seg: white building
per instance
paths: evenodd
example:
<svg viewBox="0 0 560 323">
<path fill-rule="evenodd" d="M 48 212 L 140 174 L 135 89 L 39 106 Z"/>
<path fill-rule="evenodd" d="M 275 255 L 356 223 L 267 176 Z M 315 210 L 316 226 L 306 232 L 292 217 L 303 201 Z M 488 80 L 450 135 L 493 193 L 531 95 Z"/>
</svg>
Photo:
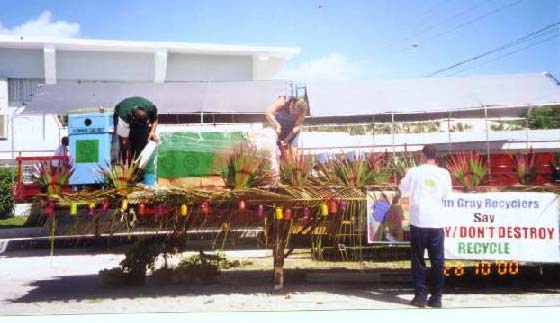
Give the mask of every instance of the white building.
<svg viewBox="0 0 560 323">
<path fill-rule="evenodd" d="M 51 155 L 65 132 L 54 115 L 28 115 L 15 117 L 30 100 L 38 84 L 127 82 L 148 83 L 159 83 L 193 81 L 247 81 L 270 80 L 281 70 L 285 62 L 300 51 L 296 48 L 224 45 L 189 43 L 118 41 L 108 40 L 61 39 L 0 35 L 0 160 L 6 161 L 12 159 L 16 153 L 21 151 L 26 155 Z"/>
</svg>

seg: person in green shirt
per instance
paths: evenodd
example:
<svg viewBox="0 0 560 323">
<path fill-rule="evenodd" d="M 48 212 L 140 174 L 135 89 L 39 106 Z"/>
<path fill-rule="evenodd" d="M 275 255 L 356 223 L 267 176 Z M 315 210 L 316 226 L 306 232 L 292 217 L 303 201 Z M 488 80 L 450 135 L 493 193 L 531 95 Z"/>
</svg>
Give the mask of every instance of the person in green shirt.
<svg viewBox="0 0 560 323">
<path fill-rule="evenodd" d="M 136 159 L 150 140 L 157 141 L 156 130 L 158 123 L 158 114 L 156 106 L 146 98 L 140 97 L 130 97 L 123 100 L 115 106 L 113 118 L 116 136 L 118 136 L 119 148 L 120 153 L 118 153 L 117 162 L 129 164 L 132 159 Z"/>
</svg>

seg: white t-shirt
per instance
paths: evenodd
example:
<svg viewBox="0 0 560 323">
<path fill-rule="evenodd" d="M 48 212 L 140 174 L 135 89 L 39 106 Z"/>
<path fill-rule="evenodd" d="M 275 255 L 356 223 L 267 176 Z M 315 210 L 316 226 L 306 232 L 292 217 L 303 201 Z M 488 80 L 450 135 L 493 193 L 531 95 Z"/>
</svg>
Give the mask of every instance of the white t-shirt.
<svg viewBox="0 0 560 323">
<path fill-rule="evenodd" d="M 446 197 L 452 190 L 451 178 L 448 171 L 435 165 L 425 164 L 420 166 L 409 169 L 400 184 L 399 189 L 403 195 L 408 195 L 410 206 L 409 210 L 410 220 L 410 224 L 418 227 L 431 228 L 440 228 L 444 227 L 446 223 L 442 205 L 442 199 Z"/>
</svg>

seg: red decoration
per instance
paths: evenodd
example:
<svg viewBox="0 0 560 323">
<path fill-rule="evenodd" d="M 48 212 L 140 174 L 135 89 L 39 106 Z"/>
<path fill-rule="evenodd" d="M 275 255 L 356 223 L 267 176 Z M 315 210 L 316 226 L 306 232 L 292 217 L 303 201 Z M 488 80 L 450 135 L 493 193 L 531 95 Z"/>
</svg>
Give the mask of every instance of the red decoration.
<svg viewBox="0 0 560 323">
<path fill-rule="evenodd" d="M 291 208 L 287 208 L 284 210 L 283 219 L 287 220 L 291 220 L 292 216 L 292 212 Z"/>
<path fill-rule="evenodd" d="M 245 211 L 246 207 L 246 202 L 244 198 L 242 196 L 239 201 L 239 211 L 241 212 Z"/>
<path fill-rule="evenodd" d="M 110 207 L 110 201 L 106 199 L 107 200 L 104 200 L 102 204 L 102 208 L 104 213 L 108 212 L 108 211 Z"/>
<path fill-rule="evenodd" d="M 140 203 L 138 206 L 138 215 L 140 216 L 144 216 L 146 213 L 146 207 L 144 203 Z"/>
<path fill-rule="evenodd" d="M 204 201 L 201 206 L 201 212 L 202 214 L 207 215 L 210 213 L 210 206 L 208 201 Z"/>
<path fill-rule="evenodd" d="M 331 198 L 328 202 L 328 209 L 330 214 L 336 214 L 338 212 L 338 208 L 337 201 Z"/>
<path fill-rule="evenodd" d="M 258 205 L 257 212 L 257 216 L 260 218 L 264 217 L 264 207 L 261 203 L 261 205 Z"/>
</svg>

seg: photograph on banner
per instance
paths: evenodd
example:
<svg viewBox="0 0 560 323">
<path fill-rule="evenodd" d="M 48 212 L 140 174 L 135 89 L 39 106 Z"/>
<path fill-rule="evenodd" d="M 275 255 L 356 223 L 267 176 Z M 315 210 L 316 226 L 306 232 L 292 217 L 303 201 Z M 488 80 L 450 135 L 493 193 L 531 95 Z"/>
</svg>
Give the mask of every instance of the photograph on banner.
<svg viewBox="0 0 560 323">
<path fill-rule="evenodd" d="M 399 242 L 408 241 L 409 231 L 409 226 L 408 205 L 406 199 L 401 199 L 399 194 L 395 191 L 367 191 L 367 235 L 368 243 L 383 242 Z"/>
<path fill-rule="evenodd" d="M 454 193 L 444 200 L 443 206 L 445 214 L 449 215 L 445 224 L 445 259 L 500 260 L 507 260 L 545 262 L 560 262 L 559 207 L 558 195 L 551 193 L 521 192 L 492 192 L 490 193 Z"/>
</svg>

